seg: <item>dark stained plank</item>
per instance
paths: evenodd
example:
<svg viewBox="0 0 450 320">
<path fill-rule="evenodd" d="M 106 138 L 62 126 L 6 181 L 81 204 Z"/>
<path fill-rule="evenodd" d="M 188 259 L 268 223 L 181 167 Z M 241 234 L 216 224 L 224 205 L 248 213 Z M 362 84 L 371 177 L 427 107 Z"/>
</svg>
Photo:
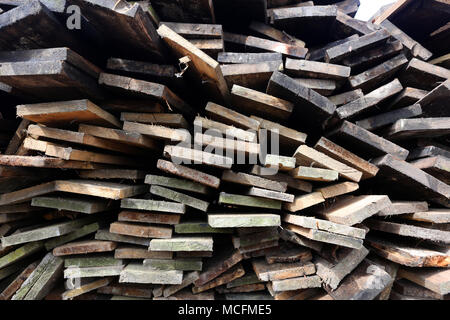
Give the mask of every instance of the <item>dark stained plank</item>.
<svg viewBox="0 0 450 320">
<path fill-rule="evenodd" d="M 337 107 L 326 98 L 312 90 L 303 86 L 290 77 L 279 72 L 274 72 L 269 82 L 266 93 L 278 97 L 302 106 L 301 111 L 302 117 L 307 118 L 309 121 L 317 123 L 317 122 L 321 123 L 331 117 Z"/>
<path fill-rule="evenodd" d="M 256 50 L 256 52 L 265 51 L 276 52 L 281 53 L 286 56 L 296 57 L 299 58 L 303 58 L 306 56 L 308 49 L 301 47 L 276 41 L 260 38 L 252 36 L 248 36 L 234 33 L 224 32 L 224 41 L 229 43 L 243 47 L 247 50 Z"/>
<path fill-rule="evenodd" d="M 383 84 L 394 76 L 394 74 L 408 63 L 408 59 L 402 54 L 400 54 L 393 58 L 386 61 L 381 64 L 363 72 L 359 74 L 349 77 L 349 83 L 354 90 L 359 88 L 366 92 Z"/>
<path fill-rule="evenodd" d="M 415 104 L 410 106 L 393 110 L 388 112 L 379 114 L 371 117 L 356 121 L 355 124 L 367 130 L 372 131 L 383 127 L 392 124 L 398 120 L 403 119 L 411 118 L 419 116 L 423 113 L 420 104 Z"/>
<path fill-rule="evenodd" d="M 390 127 L 386 131 L 385 135 L 388 139 L 393 140 L 397 140 L 410 139 L 420 137 L 437 137 L 449 134 L 450 132 L 450 117 L 442 117 L 440 118 L 429 118 L 407 119 L 402 119 L 398 120 Z"/>
<path fill-rule="evenodd" d="M 379 176 L 380 174 L 390 181 L 395 180 L 397 185 L 401 186 L 402 189 L 413 191 L 414 200 L 422 200 L 431 201 L 442 205 L 448 207 L 450 206 L 449 198 L 450 196 L 450 186 L 442 182 L 424 171 L 405 161 L 395 159 L 392 155 L 387 155 L 373 160 L 372 163 L 380 168 Z"/>
<path fill-rule="evenodd" d="M 113 51 L 120 53 L 120 57 L 129 58 L 145 58 L 154 60 L 156 62 L 161 62 L 165 60 L 165 50 L 149 16 L 138 3 L 131 4 L 123 2 L 118 3 L 114 0 L 70 0 L 69 4 L 77 5 L 80 9 L 84 16 L 95 29 L 105 37 L 105 44 Z"/>
<path fill-rule="evenodd" d="M 350 146 L 352 150 L 354 150 L 365 157 L 378 156 L 386 154 L 390 154 L 403 160 L 408 156 L 409 151 L 381 137 L 374 134 L 367 130 L 345 120 L 338 128 L 328 133 L 326 137 L 334 140 L 345 147 Z"/>
</svg>

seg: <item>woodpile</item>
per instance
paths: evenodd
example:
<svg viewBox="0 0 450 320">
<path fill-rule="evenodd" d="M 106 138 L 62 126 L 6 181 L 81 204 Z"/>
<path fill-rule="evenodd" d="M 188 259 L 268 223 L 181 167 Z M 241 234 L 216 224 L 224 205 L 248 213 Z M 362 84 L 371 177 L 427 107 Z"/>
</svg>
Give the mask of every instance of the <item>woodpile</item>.
<svg viewBox="0 0 450 320">
<path fill-rule="evenodd" d="M 449 2 L 439 0 L 399 0 L 367 22 L 353 18 L 360 1 L 234 0 L 194 1 L 157 0 L 132 2 L 111 0 L 0 1 L 0 92 L 2 104 L 0 124 L 0 300 L 70 299 L 239 300 L 441 300 L 450 298 L 450 109 Z M 80 28 L 68 28 L 70 19 L 79 19 Z"/>
</svg>

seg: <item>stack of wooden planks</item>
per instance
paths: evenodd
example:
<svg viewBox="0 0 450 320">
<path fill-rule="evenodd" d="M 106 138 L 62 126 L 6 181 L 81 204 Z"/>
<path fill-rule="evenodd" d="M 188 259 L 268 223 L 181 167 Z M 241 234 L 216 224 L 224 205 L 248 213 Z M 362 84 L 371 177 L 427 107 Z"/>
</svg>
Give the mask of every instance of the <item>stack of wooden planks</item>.
<svg viewBox="0 0 450 320">
<path fill-rule="evenodd" d="M 187 1 L 46 0 L 0 1 L 0 203 L 0 300 L 115 300 L 138 299 L 171 300 L 444 300 L 450 298 L 450 111 L 450 76 L 448 47 L 444 50 L 435 39 L 448 40 L 449 3 L 440 0 L 399 1 L 368 22 L 354 19 L 360 1 L 239 0 Z M 68 6 L 77 5 L 82 12 L 80 28 L 68 29 Z M 419 30 L 406 18 L 425 10 Z"/>
</svg>

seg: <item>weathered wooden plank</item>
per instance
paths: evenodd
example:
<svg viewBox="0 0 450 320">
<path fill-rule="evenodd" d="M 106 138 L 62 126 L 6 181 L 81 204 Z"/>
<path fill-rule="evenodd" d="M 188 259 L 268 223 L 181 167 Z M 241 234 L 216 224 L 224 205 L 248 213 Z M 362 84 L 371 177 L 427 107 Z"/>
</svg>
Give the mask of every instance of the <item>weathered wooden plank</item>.
<svg viewBox="0 0 450 320">
<path fill-rule="evenodd" d="M 292 203 L 294 200 L 294 195 L 292 194 L 285 193 L 269 190 L 264 189 L 255 187 L 251 187 L 249 191 L 248 190 L 247 195 L 254 196 L 282 201 L 285 202 Z"/>
<path fill-rule="evenodd" d="M 259 227 L 274 227 L 280 225 L 280 216 L 275 214 L 259 214 L 247 213 L 243 214 L 223 213 L 224 214 L 216 213 L 212 214 L 208 214 L 208 223 L 211 227 L 216 228 L 237 228 L 248 227 L 252 228 Z"/>
<path fill-rule="evenodd" d="M 417 88 L 427 90 L 432 90 L 440 84 L 450 78 L 450 70 L 445 68 L 428 63 L 415 58 L 413 58 L 408 64 L 405 69 L 400 76 L 400 79 L 403 85 Z"/>
<path fill-rule="evenodd" d="M 64 270 L 64 278 L 68 279 L 75 278 L 81 278 L 100 277 L 119 276 L 121 272 L 125 265 L 113 265 L 111 266 L 106 266 L 84 267 L 69 267 Z"/>
<path fill-rule="evenodd" d="M 323 79 L 346 80 L 350 75 L 350 68 L 345 66 L 333 64 L 318 62 L 314 61 L 293 59 L 287 58 L 285 64 L 286 73 L 293 77 L 298 77 L 316 78 Z"/>
<path fill-rule="evenodd" d="M 116 295 L 128 297 L 145 298 L 152 298 L 152 290 L 149 286 L 145 285 L 133 284 L 125 284 L 113 283 L 98 289 L 97 292 L 101 294 Z"/>
<path fill-rule="evenodd" d="M 12 300 L 42 300 L 53 288 L 56 284 L 56 282 L 62 274 L 63 264 L 63 259 L 56 257 L 50 255 L 49 261 L 43 264 L 44 260 L 40 263 L 40 265 L 34 270 L 37 271 L 41 265 L 41 272 L 36 273 L 38 277 L 37 279 L 35 278 L 30 282 L 34 282 L 31 287 L 27 290 L 22 291 L 22 286 L 18 291 L 15 296 L 13 296 Z M 22 285 L 26 287 L 29 284 L 25 281 Z M 25 294 L 22 297 L 21 294 Z"/>
<path fill-rule="evenodd" d="M 365 222 L 369 228 L 380 231 L 394 234 L 403 236 L 440 242 L 446 243 L 446 244 L 450 243 L 450 231 L 445 231 L 415 226 L 413 225 L 397 223 L 393 222 L 382 221 L 371 219 Z"/>
<path fill-rule="evenodd" d="M 204 134 L 196 132 L 194 136 L 194 143 L 199 145 L 204 146 L 209 149 L 218 150 L 216 151 L 218 154 L 219 150 L 223 150 L 227 156 L 234 157 L 235 153 L 239 159 L 240 156 L 248 156 L 252 158 L 257 158 L 260 153 L 260 146 L 258 143 L 242 141 L 228 138 L 230 137 L 223 138 L 215 132 L 208 132 Z"/>
<path fill-rule="evenodd" d="M 308 239 L 289 230 L 283 228 L 283 229 L 280 230 L 280 236 L 283 240 L 291 242 L 291 243 L 309 248 L 317 252 L 318 252 L 322 251 L 323 243 Z"/>
<path fill-rule="evenodd" d="M 71 232 L 87 224 L 89 224 L 99 219 L 95 216 L 89 216 L 80 219 L 69 221 L 56 223 L 51 225 L 38 227 L 34 229 L 27 231 L 20 232 L 7 236 L 1 237 L 2 245 L 4 247 L 13 245 L 41 240 L 63 235 Z"/>
<path fill-rule="evenodd" d="M 441 156 L 437 156 L 431 157 L 424 158 L 411 162 L 414 166 L 426 172 L 445 183 L 448 184 L 450 183 L 450 177 L 449 173 L 450 169 L 449 168 L 450 162 L 449 158 Z"/>
<path fill-rule="evenodd" d="M 313 274 L 316 272 L 315 265 L 309 262 L 304 263 L 300 262 L 288 263 L 279 263 L 269 264 L 263 259 L 253 259 L 252 262 L 252 266 L 259 280 L 263 281 L 267 281 L 280 280 L 299 277 Z"/>
<path fill-rule="evenodd" d="M 362 97 L 349 103 L 344 105 L 337 108 L 336 113 L 340 119 L 350 119 L 355 117 L 363 113 L 366 113 L 372 111 L 377 107 L 377 105 L 388 99 L 401 91 L 403 88 L 401 84 L 398 79 L 394 79 L 394 80 L 368 93 Z"/>
<path fill-rule="evenodd" d="M 294 106 L 291 102 L 254 90 L 234 84 L 231 90 L 233 104 L 248 113 L 265 117 L 269 117 L 281 120 L 285 120 L 289 118 L 293 110 Z"/>
<path fill-rule="evenodd" d="M 108 59 L 106 64 L 106 68 L 120 74 L 127 76 L 135 76 L 153 82 L 164 84 L 172 84 L 175 86 L 182 86 L 181 81 L 177 81 L 175 74 L 176 74 L 178 70 L 175 66 L 167 64 L 159 64 L 141 61 L 132 60 L 113 57 Z"/>
<path fill-rule="evenodd" d="M 82 268 L 89 267 L 113 266 L 123 265 L 123 260 L 116 259 L 112 256 L 108 254 L 103 255 L 89 255 L 83 256 L 85 255 L 65 257 L 64 260 L 64 264 L 65 268 L 72 267 L 78 267 Z"/>
<path fill-rule="evenodd" d="M 290 149 L 296 149 L 300 145 L 305 143 L 307 136 L 308 135 L 304 133 L 265 119 L 260 118 L 253 115 L 252 114 L 251 118 L 257 120 L 260 124 L 260 128 L 268 130 L 272 133 L 278 135 L 278 139 L 281 146 Z"/>
<path fill-rule="evenodd" d="M 216 104 L 212 102 L 208 102 L 205 108 L 205 113 L 209 116 L 214 120 L 222 122 L 222 123 L 235 126 L 239 128 L 247 130 L 247 129 L 258 130 L 260 125 L 257 120 L 246 116 L 233 110 L 224 107 L 220 105 Z"/>
<path fill-rule="evenodd" d="M 302 116 L 309 119 L 307 120 L 321 123 L 331 117 L 337 107 L 326 98 L 312 90 L 300 84 L 293 79 L 279 72 L 274 72 L 269 81 L 266 93 L 273 95 L 302 106 Z"/>
<path fill-rule="evenodd" d="M 33 254 L 40 251 L 43 247 L 43 243 L 41 241 L 37 241 L 35 242 L 31 242 L 24 245 L 4 255 L 0 258 L 0 269 L 4 268 Z"/>
<path fill-rule="evenodd" d="M 304 166 L 300 166 L 290 171 L 290 175 L 297 179 L 316 181 L 322 181 L 326 182 L 338 180 L 338 172 L 334 170 L 318 168 Z"/>
<path fill-rule="evenodd" d="M 182 163 L 187 164 L 200 164 L 207 165 L 215 167 L 222 169 L 230 169 L 233 163 L 233 159 L 229 157 L 219 155 L 208 152 L 200 151 L 202 150 L 188 148 L 179 146 L 166 145 L 163 152 L 165 157 L 169 158 L 174 162 L 178 164 Z"/>
<path fill-rule="evenodd" d="M 290 35 L 284 32 L 274 28 L 266 24 L 256 21 L 252 21 L 249 26 L 249 29 L 268 38 L 272 39 L 276 41 L 296 46 L 301 47 L 305 47 L 305 42 Z"/>
<path fill-rule="evenodd" d="M 79 177 L 85 179 L 102 179 L 106 180 L 115 179 L 134 180 L 132 181 L 140 180 L 144 180 L 146 175 L 146 170 L 126 169 L 93 169 L 91 170 L 83 170 L 79 172 Z"/>
<path fill-rule="evenodd" d="M 135 246 L 128 246 L 126 247 L 120 247 L 116 249 L 115 248 L 114 257 L 115 260 L 120 259 L 173 259 L 173 252 L 155 251 L 150 251 L 146 248 Z"/>
<path fill-rule="evenodd" d="M 445 268 L 421 269 L 412 269 L 400 268 L 398 272 L 398 276 L 406 279 L 430 290 L 436 293 L 442 295 L 447 295 L 450 291 L 450 284 L 449 279 L 450 269 Z"/>
<path fill-rule="evenodd" d="M 212 237 L 178 237 L 170 239 L 151 239 L 150 244 L 149 250 L 154 251 L 212 251 L 213 245 L 213 241 Z"/>
<path fill-rule="evenodd" d="M 95 232 L 99 229 L 100 225 L 100 223 L 96 222 L 94 223 L 85 225 L 80 228 L 73 231 L 63 236 L 56 237 L 50 239 L 45 242 L 45 248 L 50 251 L 51 250 L 56 247 L 72 241 L 83 237 L 87 235 Z"/>
<path fill-rule="evenodd" d="M 180 203 L 161 201 L 141 199 L 133 199 L 129 198 L 121 200 L 121 208 L 130 209 L 153 211 L 184 214 L 186 210 L 185 205 Z"/>
<path fill-rule="evenodd" d="M 304 228 L 300 226 L 288 223 L 285 226 L 287 229 L 293 232 L 311 240 L 328 243 L 350 248 L 359 249 L 363 246 L 363 240 L 356 238 L 324 231 L 321 230 Z"/>
<path fill-rule="evenodd" d="M 324 199 L 334 198 L 335 197 L 355 191 L 360 187 L 357 183 L 349 182 L 342 182 L 344 183 L 339 183 L 325 187 L 317 189 L 315 190 L 321 193 Z"/>
<path fill-rule="evenodd" d="M 146 238 L 136 237 L 117 234 L 111 233 L 106 229 L 101 229 L 96 232 L 95 237 L 96 240 L 104 240 L 113 241 L 117 242 L 143 246 L 148 247 L 150 243 L 150 239 Z"/>
<path fill-rule="evenodd" d="M 329 207 L 319 211 L 319 214 L 323 216 L 328 220 L 337 223 L 349 226 L 359 223 L 391 205 L 389 198 L 385 195 L 364 195 L 360 196 L 350 197 L 337 202 Z"/>
<path fill-rule="evenodd" d="M 175 225 L 180 222 L 180 215 L 174 214 L 172 213 L 168 214 L 164 214 L 153 212 L 128 211 L 121 211 L 118 217 L 118 221 L 132 222 L 145 223 L 151 223 L 164 224 Z"/>
<path fill-rule="evenodd" d="M 260 91 L 265 91 L 269 79 L 274 71 L 279 71 L 283 70 L 282 60 L 277 60 L 271 61 L 257 63 L 245 64 L 229 64 L 221 65 L 221 69 L 227 83 L 230 88 L 234 85 L 238 85 Z"/>
<path fill-rule="evenodd" d="M 24 269 L 0 294 L 0 300 L 10 300 L 12 297 L 22 285 L 30 276 L 32 273 L 36 268 L 38 264 L 37 262 L 33 262 Z"/>
<path fill-rule="evenodd" d="M 17 106 L 17 116 L 24 118 L 37 123 L 52 125 L 63 125 L 75 119 L 79 122 L 103 125 L 110 127 L 120 127 L 119 121 L 111 114 L 105 111 L 90 101 L 85 99 L 86 100 L 77 100 L 56 102 L 20 105 Z"/>
<path fill-rule="evenodd" d="M 317 230 L 321 230 L 335 234 L 338 234 L 355 238 L 364 239 L 366 234 L 366 230 L 360 228 L 347 226 L 329 221 L 306 216 L 287 214 L 283 215 L 283 221 L 291 224 L 299 226 L 305 228 Z"/>
<path fill-rule="evenodd" d="M 227 85 L 220 68 L 219 63 L 207 55 L 188 41 L 165 25 L 161 25 L 157 31 L 160 36 L 167 45 L 171 48 L 175 55 L 179 58 L 187 56 L 190 60 L 188 64 L 187 74 L 191 73 L 197 83 L 202 82 L 200 86 L 204 88 L 214 100 L 220 103 L 224 102 L 228 105 L 230 102 L 230 98 Z M 208 82 L 204 80 L 208 78 Z"/>
<path fill-rule="evenodd" d="M 409 139 L 417 137 L 432 137 L 444 135 L 450 133 L 450 117 L 443 117 L 439 118 L 431 118 L 409 119 L 402 119 L 398 120 L 390 127 L 386 131 L 386 137 L 391 140 L 396 140 Z"/>
<path fill-rule="evenodd" d="M 199 278 L 199 272 L 197 271 L 186 273 L 183 277 L 182 283 L 178 285 L 165 286 L 163 290 L 163 295 L 164 297 L 168 297 L 173 295 L 192 284 L 195 281 Z"/>
<path fill-rule="evenodd" d="M 272 281 L 272 287 L 275 292 L 295 290 L 309 288 L 316 288 L 321 287 L 322 281 L 320 277 L 316 275 L 312 275 L 310 276 L 293 278 L 281 280 L 276 280 Z"/>
<path fill-rule="evenodd" d="M 158 238 L 167 239 L 172 237 L 172 227 L 165 227 L 149 225 L 136 224 L 132 223 L 120 222 L 114 222 L 110 224 L 109 232 L 114 233 L 130 236 L 148 238 Z"/>
<path fill-rule="evenodd" d="M 257 165 L 254 165 L 250 171 L 251 174 L 262 176 L 268 179 L 287 183 L 288 187 L 297 190 L 307 192 L 312 192 L 312 184 L 306 181 L 300 180 L 290 176 L 286 174 L 280 173 L 273 174 L 273 172 L 266 172 L 264 168 Z"/>
<path fill-rule="evenodd" d="M 312 255 L 311 251 L 307 248 L 302 247 L 298 246 L 289 245 L 289 243 L 285 243 L 282 245 L 280 247 L 268 252 L 265 257 L 266 262 L 270 264 L 274 263 L 285 262 L 307 262 L 312 259 Z"/>
<path fill-rule="evenodd" d="M 204 285 L 222 274 L 237 264 L 243 259 L 243 255 L 237 250 L 222 250 L 219 254 L 215 255 L 205 263 L 205 268 L 200 274 L 198 279 L 194 281 L 194 285 L 198 287 Z"/>
<path fill-rule="evenodd" d="M 257 37 L 244 35 L 233 33 L 228 32 L 224 32 L 224 41 L 226 42 L 245 47 L 247 50 L 250 49 L 258 51 L 266 51 L 282 53 L 283 55 L 288 56 L 300 58 L 305 58 L 308 51 L 308 49 L 294 45 L 284 43 L 276 41 L 269 40 Z"/>
<path fill-rule="evenodd" d="M 2 26 L 4 33 L 1 40 L 5 48 L 17 49 L 20 48 L 35 48 L 63 46 L 72 48 L 82 53 L 90 52 L 75 34 L 64 29 L 62 22 L 58 19 L 64 11 L 65 5 L 65 1 L 55 3 L 51 1 L 45 1 L 35 3 L 32 1 L 19 1 L 15 0 L 5 2 L 2 12 L 4 14 Z M 34 30 L 25 30 L 28 25 L 35 25 Z M 85 23 L 84 18 L 80 21 L 84 28 L 88 29 Z M 45 33 L 52 33 L 51 37 Z"/>
<path fill-rule="evenodd" d="M 450 258 L 448 253 L 438 251 L 426 248 L 409 245 L 398 241 L 394 242 L 389 241 L 376 237 L 371 236 L 367 241 L 371 247 L 377 254 L 387 259 L 396 263 L 410 267 L 447 267 L 450 263 Z"/>
<path fill-rule="evenodd" d="M 216 177 L 191 168 L 170 162 L 165 160 L 159 159 L 157 163 L 157 168 L 165 172 L 179 176 L 210 187 L 218 190 L 220 183 L 220 179 Z"/>
<path fill-rule="evenodd" d="M 167 188 L 155 185 L 152 185 L 150 189 L 150 193 L 176 202 L 179 202 L 185 205 L 199 210 L 205 212 L 207 212 L 209 206 L 209 202 L 181 193 Z"/>
<path fill-rule="evenodd" d="M 428 211 L 417 211 L 413 213 L 403 216 L 402 217 L 410 220 L 427 222 L 441 224 L 450 223 L 450 210 L 448 209 L 444 209 L 439 208 L 435 209 L 431 209 Z"/>
<path fill-rule="evenodd" d="M 388 40 L 386 44 L 379 46 L 375 47 L 364 52 L 360 55 L 358 55 L 346 58 L 341 61 L 342 64 L 352 68 L 352 73 L 357 74 L 364 70 L 367 70 L 401 53 L 403 46 L 400 41 L 392 41 Z"/>
<path fill-rule="evenodd" d="M 221 192 L 219 196 L 218 203 L 221 204 L 231 206 L 244 206 L 269 209 L 281 210 L 281 206 L 282 202 L 278 200 L 268 199 L 256 197 L 225 193 L 226 192 Z"/>
<path fill-rule="evenodd" d="M 200 259 L 160 259 L 156 259 L 148 258 L 143 260 L 143 265 L 160 270 L 172 270 L 193 271 L 202 271 L 202 260 Z"/>
<path fill-rule="evenodd" d="M 179 223 L 175 225 L 175 232 L 179 234 L 206 234 L 210 233 L 214 234 L 219 233 L 232 233 L 232 230 L 227 228 L 223 229 L 214 228 L 210 226 L 207 222 L 203 222 L 202 221 L 198 222 L 187 222 Z"/>
<path fill-rule="evenodd" d="M 224 181 L 248 186 L 252 187 L 253 186 L 261 188 L 275 191 L 284 192 L 287 190 L 287 183 L 274 181 L 257 176 L 241 172 L 236 172 L 229 170 L 223 171 L 221 179 Z"/>
<path fill-rule="evenodd" d="M 358 249 L 342 248 L 337 250 L 334 261 L 329 261 L 321 257 L 317 256 L 313 260 L 316 265 L 317 270 L 317 274 L 322 280 L 325 285 L 333 290 L 337 288 L 342 280 L 358 266 L 369 253 L 368 249 L 364 247 Z"/>
<path fill-rule="evenodd" d="M 249 64 L 265 62 L 270 61 L 282 61 L 282 53 L 254 53 L 232 52 L 222 52 L 218 54 L 218 63 L 239 64 Z"/>
<path fill-rule="evenodd" d="M 336 139 L 338 143 L 342 141 L 344 145 L 352 145 L 352 149 L 365 155 L 366 156 L 379 156 L 387 154 L 390 154 L 400 159 L 406 159 L 409 151 L 381 137 L 374 134 L 369 131 L 354 124 L 346 120 L 338 127 L 338 128 L 326 134 L 326 138 Z"/>
<path fill-rule="evenodd" d="M 213 39 L 222 38 L 222 25 L 216 24 L 207 24 L 191 23 L 169 22 L 161 21 L 160 25 L 164 24 L 172 30 L 181 36 L 187 39 Z"/>
<path fill-rule="evenodd" d="M 339 287 L 334 291 L 330 291 L 328 292 L 331 297 L 336 300 L 372 300 L 388 286 L 392 281 L 391 277 L 384 269 L 368 260 L 366 258 L 349 276 L 345 278 Z"/>
<path fill-rule="evenodd" d="M 122 121 L 134 122 L 145 123 L 164 126 L 171 128 L 183 128 L 188 129 L 189 125 L 185 118 L 184 118 L 182 114 L 168 113 L 146 113 L 126 112 L 122 112 L 120 119 Z"/>
<path fill-rule="evenodd" d="M 295 78 L 294 80 L 304 86 L 315 91 L 316 92 L 324 96 L 328 96 L 332 94 L 336 89 L 338 84 L 336 80 L 324 79 L 299 78 Z"/>
<path fill-rule="evenodd" d="M 305 145 L 302 145 L 295 151 L 294 156 L 296 160 L 297 165 L 306 166 L 312 165 L 323 168 L 335 171 L 339 173 L 339 175 L 347 179 L 357 182 L 359 182 L 362 176 L 362 172 L 339 161 L 323 153 Z"/>
<path fill-rule="evenodd" d="M 384 28 L 390 32 L 392 36 L 398 40 L 411 52 L 412 56 L 417 57 L 425 61 L 429 59 L 433 54 L 419 43 L 410 37 L 399 28 L 392 23 L 387 19 L 385 19 L 379 24 Z"/>
<path fill-rule="evenodd" d="M 147 58 L 155 61 L 160 62 L 165 60 L 165 51 L 153 25 L 150 16 L 142 8 L 138 3 L 131 4 L 127 3 L 116 4 L 114 0 L 109 0 L 105 1 L 101 0 L 71 0 L 70 3 L 78 6 L 85 17 L 94 28 L 103 35 L 108 48 L 113 52 L 117 52 L 124 57 Z"/>
<path fill-rule="evenodd" d="M 308 194 L 296 196 L 293 202 L 294 203 L 288 203 L 284 204 L 283 208 L 291 212 L 296 212 L 307 208 L 316 205 L 325 201 L 325 200 L 320 192 L 313 192 Z"/>
<path fill-rule="evenodd" d="M 203 285 L 199 286 L 195 283 L 199 280 L 193 283 L 196 285 L 192 288 L 192 292 L 195 294 L 211 289 L 230 282 L 238 278 L 242 277 L 245 273 L 245 271 L 240 263 L 239 264 L 233 267 L 227 271 L 210 281 Z"/>
<path fill-rule="evenodd" d="M 326 50 L 325 59 L 326 62 L 336 63 L 350 56 L 360 53 L 360 52 L 371 48 L 380 44 L 385 43 L 390 36 L 389 32 L 383 29 L 378 31 L 377 31 L 364 35 L 357 39 L 349 41 Z"/>
<path fill-rule="evenodd" d="M 122 153 L 129 154 L 136 154 L 143 155 L 143 150 L 120 143 L 113 141 L 105 139 L 92 136 L 84 133 L 60 129 L 54 128 L 45 127 L 40 125 L 29 125 L 27 129 L 27 133 L 32 136 L 43 137 L 57 140 L 67 142 L 90 146 L 98 148 Z"/>
<path fill-rule="evenodd" d="M 443 107 L 448 99 L 450 92 L 450 79 L 440 84 L 435 88 L 429 92 L 424 92 L 424 94 L 418 98 L 421 99 L 418 101 L 423 109 L 425 114 L 428 116 L 449 116 L 449 113 Z"/>
<path fill-rule="evenodd" d="M 281 155 L 271 154 L 267 154 L 262 162 L 265 167 L 273 168 L 277 168 L 279 170 L 283 171 L 287 171 L 291 170 L 295 168 L 296 159 L 292 157 L 280 156 Z"/>
<path fill-rule="evenodd" d="M 227 125 L 220 122 L 214 121 L 206 118 L 200 117 L 196 117 L 194 121 L 194 127 L 202 128 L 202 131 L 209 132 L 219 132 L 223 135 L 228 139 L 236 139 L 251 142 L 257 142 L 257 137 L 256 133 L 237 128 L 231 125 Z"/>
<path fill-rule="evenodd" d="M 381 216 L 398 215 L 419 212 L 424 211 L 428 211 L 428 203 L 424 201 L 393 201 L 391 205 L 388 207 L 378 212 L 377 215 Z"/>
<path fill-rule="evenodd" d="M 85 213 L 90 214 L 105 211 L 111 207 L 111 203 L 107 201 L 88 198 L 77 198 L 47 197 L 34 197 L 31 202 L 31 205 L 41 207 L 58 209 L 59 210 L 66 210 Z"/>
<path fill-rule="evenodd" d="M 400 119 L 404 119 L 416 117 L 422 115 L 422 109 L 420 104 L 415 104 L 410 106 L 393 110 L 385 113 L 383 113 L 360 120 L 356 121 L 355 124 L 367 130 L 372 131 L 394 123 Z"/>
<path fill-rule="evenodd" d="M 435 178 L 424 171 L 405 161 L 398 160 L 390 155 L 386 155 L 386 156 L 375 159 L 371 162 L 379 167 L 383 177 L 387 177 L 388 180 L 392 180 L 395 176 L 396 181 L 405 189 L 415 191 L 414 196 L 416 200 L 423 200 L 435 202 L 448 207 L 450 204 L 449 200 L 450 192 L 450 187 L 446 184 Z"/>
<path fill-rule="evenodd" d="M 431 145 L 427 145 L 427 143 L 426 142 L 423 146 L 415 148 L 416 149 L 411 150 L 407 160 L 414 160 L 428 157 L 443 156 L 447 158 L 450 158 L 450 152 L 439 147 L 440 146 Z"/>
<path fill-rule="evenodd" d="M 82 285 L 77 288 L 65 291 L 62 295 L 62 300 L 69 300 L 84 294 L 108 285 L 113 280 L 110 278 L 105 278 L 101 279 L 98 279 Z"/>
<path fill-rule="evenodd" d="M 140 283 L 163 284 L 173 284 L 178 285 L 182 283 L 183 272 L 180 270 L 157 270 L 147 266 L 134 263 L 131 263 L 122 270 L 120 274 L 119 283 Z"/>
<path fill-rule="evenodd" d="M 344 37 L 348 37 L 355 34 L 361 36 L 367 35 L 375 31 L 380 29 L 380 27 L 376 26 L 369 22 L 363 21 L 359 19 L 356 19 L 345 13 L 340 10 L 338 10 L 335 22 L 332 27 L 332 31 L 334 38 L 340 39 Z"/>
<path fill-rule="evenodd" d="M 123 130 L 106 128 L 95 126 L 80 124 L 78 131 L 84 133 L 97 137 L 116 141 L 120 142 L 124 144 L 128 144 L 133 145 L 139 147 L 153 149 L 159 149 L 159 144 L 154 140 L 150 138 L 136 132 L 128 132 Z"/>
<path fill-rule="evenodd" d="M 161 84 L 112 74 L 106 73 L 101 73 L 99 79 L 99 84 L 107 88 L 132 97 L 143 97 L 163 104 L 167 104 L 178 111 L 188 116 L 192 116 L 194 112 L 191 107 L 174 93 L 166 86 Z"/>
<path fill-rule="evenodd" d="M 83 241 L 73 242 L 54 248 L 52 252 L 54 256 L 60 256 L 80 254 L 84 254 L 100 252 L 104 252 L 113 251 L 118 245 L 114 242 L 109 241 L 89 240 Z"/>
<path fill-rule="evenodd" d="M 426 288 L 416 284 L 408 280 L 404 279 L 399 279 L 394 282 L 393 287 L 395 291 L 391 292 L 397 294 L 394 298 L 392 294 L 390 299 L 405 300 L 409 300 L 413 299 L 422 300 L 429 300 L 427 299 L 436 300 L 444 300 L 445 296 L 436 293 Z"/>
<path fill-rule="evenodd" d="M 355 90 L 349 91 L 339 94 L 331 96 L 328 97 L 329 100 L 337 106 L 339 106 L 344 105 L 362 97 L 364 95 L 361 89 L 357 89 Z"/>
<path fill-rule="evenodd" d="M 334 47 L 338 45 L 349 41 L 354 40 L 359 38 L 359 34 L 353 34 L 349 36 L 339 40 L 333 41 L 325 45 L 321 46 L 317 48 L 311 48 L 307 56 L 308 60 L 315 61 L 324 61 L 325 57 L 326 50 L 330 48 Z"/>
<path fill-rule="evenodd" d="M 321 42 L 316 38 L 328 38 L 331 27 L 336 18 L 338 11 L 336 6 L 320 6 L 305 6 L 299 7 L 277 8 L 273 9 L 271 13 L 271 18 L 275 27 L 279 28 L 293 35 L 298 37 L 308 43 L 316 44 Z M 315 32 L 315 36 L 305 31 L 314 27 Z"/>
<path fill-rule="evenodd" d="M 203 194 L 207 195 L 211 193 L 211 189 L 206 186 L 196 182 L 183 179 L 162 176 L 152 175 L 150 174 L 145 176 L 145 182 L 146 184 L 162 186 L 177 189 L 183 190 L 196 193 Z"/>
</svg>

